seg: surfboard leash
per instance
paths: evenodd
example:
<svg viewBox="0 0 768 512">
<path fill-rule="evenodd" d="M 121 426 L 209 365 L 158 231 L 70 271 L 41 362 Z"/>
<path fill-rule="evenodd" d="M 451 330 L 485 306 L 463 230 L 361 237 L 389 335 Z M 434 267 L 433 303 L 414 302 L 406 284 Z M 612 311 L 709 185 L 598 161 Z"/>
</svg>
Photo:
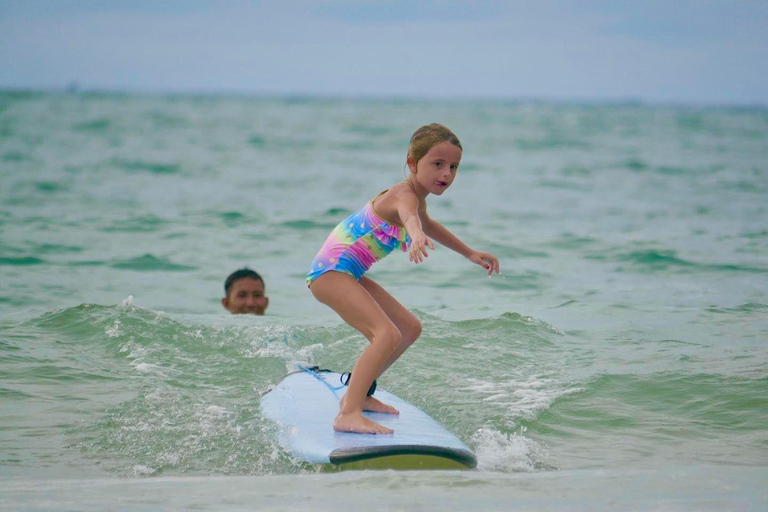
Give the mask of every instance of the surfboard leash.
<svg viewBox="0 0 768 512">
<path fill-rule="evenodd" d="M 320 369 L 319 366 L 306 367 L 302 365 L 298 365 L 299 369 L 311 375 L 323 383 L 336 395 L 336 391 L 337 391 L 348 385 L 351 376 L 351 372 L 345 372 L 340 375 L 340 381 L 343 386 L 334 387 L 328 384 L 326 380 L 320 377 L 319 373 L 333 373 L 333 371 L 328 369 Z M 377 383 L 375 379 L 367 392 L 367 396 L 373 396 L 377 388 Z"/>
<path fill-rule="evenodd" d="M 348 386 L 348 383 L 351 378 L 351 372 L 345 372 L 340 375 L 340 381 L 344 386 Z M 376 380 L 374 380 L 371 385 L 367 393 L 367 396 L 371 396 L 375 393 L 377 386 Z M 346 375 L 346 380 L 344 379 Z"/>
<path fill-rule="evenodd" d="M 299 369 L 307 373 L 325 385 L 334 395 L 338 399 L 337 391 L 343 388 L 344 386 L 333 387 L 324 379 L 318 373 L 333 373 L 332 370 L 325 369 L 321 369 L 317 366 L 307 367 L 301 365 L 297 365 Z"/>
</svg>

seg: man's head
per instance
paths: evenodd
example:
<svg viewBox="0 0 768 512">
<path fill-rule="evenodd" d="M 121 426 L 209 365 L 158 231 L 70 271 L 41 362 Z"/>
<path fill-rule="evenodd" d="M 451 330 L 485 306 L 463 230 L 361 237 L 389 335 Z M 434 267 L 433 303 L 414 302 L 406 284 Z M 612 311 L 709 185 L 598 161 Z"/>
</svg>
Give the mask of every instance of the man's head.
<svg viewBox="0 0 768 512">
<path fill-rule="evenodd" d="M 223 307 L 234 314 L 250 314 L 263 315 L 268 306 L 269 300 L 265 293 L 265 285 L 261 276 L 256 272 L 248 268 L 244 268 L 234 272 L 226 279 L 224 287 L 225 291 L 225 298 L 222 299 Z"/>
</svg>

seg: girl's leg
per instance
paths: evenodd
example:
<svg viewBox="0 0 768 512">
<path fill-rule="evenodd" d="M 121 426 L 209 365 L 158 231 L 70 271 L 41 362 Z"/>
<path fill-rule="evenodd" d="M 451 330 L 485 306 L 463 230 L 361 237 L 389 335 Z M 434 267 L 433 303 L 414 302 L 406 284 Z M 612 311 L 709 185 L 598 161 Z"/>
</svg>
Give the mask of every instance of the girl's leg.
<svg viewBox="0 0 768 512">
<path fill-rule="evenodd" d="M 382 287 L 370 278 L 364 276 L 360 278 L 360 283 L 379 305 L 401 333 L 402 340 L 399 346 L 392 352 L 379 373 L 379 376 L 385 372 L 418 338 L 423 330 L 419 320 Z"/>
<path fill-rule="evenodd" d="M 377 377 L 381 376 L 415 341 L 420 335 L 422 330 L 420 321 L 391 295 L 372 279 L 363 276 L 359 282 L 379 305 L 387 316 L 395 325 L 401 333 L 401 342 L 390 355 L 382 367 Z M 397 409 L 381 402 L 373 396 L 365 397 L 363 409 L 369 411 L 398 414 Z M 347 396 L 344 396 L 341 402 L 342 407 Z"/>
<path fill-rule="evenodd" d="M 336 311 L 344 321 L 359 331 L 369 340 L 370 344 L 359 358 L 353 369 L 345 398 L 341 403 L 341 409 L 334 422 L 334 430 L 341 431 L 363 433 L 387 434 L 393 431 L 364 417 L 362 413 L 368 388 L 403 341 L 400 331 L 369 292 L 350 275 L 338 272 L 330 271 L 320 277 L 309 287 L 316 298 Z"/>
</svg>

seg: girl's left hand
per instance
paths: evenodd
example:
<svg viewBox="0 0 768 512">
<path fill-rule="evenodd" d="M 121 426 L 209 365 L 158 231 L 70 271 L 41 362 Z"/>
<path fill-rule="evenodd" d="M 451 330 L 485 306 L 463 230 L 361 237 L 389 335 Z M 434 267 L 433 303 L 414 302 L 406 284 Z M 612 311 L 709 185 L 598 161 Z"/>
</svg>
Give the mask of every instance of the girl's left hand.
<svg viewBox="0 0 768 512">
<path fill-rule="evenodd" d="M 487 270 L 489 278 L 494 271 L 498 274 L 500 274 L 500 268 L 498 259 L 494 255 L 485 252 L 473 251 L 468 257 L 469 260 L 481 266 Z"/>
</svg>

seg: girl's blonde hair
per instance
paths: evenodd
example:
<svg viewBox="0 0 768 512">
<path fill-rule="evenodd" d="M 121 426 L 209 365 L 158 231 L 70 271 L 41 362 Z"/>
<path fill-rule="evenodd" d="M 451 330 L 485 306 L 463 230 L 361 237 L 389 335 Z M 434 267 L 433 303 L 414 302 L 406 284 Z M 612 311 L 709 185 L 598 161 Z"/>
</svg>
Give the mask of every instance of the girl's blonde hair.
<svg viewBox="0 0 768 512">
<path fill-rule="evenodd" d="M 463 151 L 461 143 L 456 135 L 449 129 L 443 125 L 436 123 L 426 125 L 422 126 L 415 131 L 410 140 L 407 156 L 408 160 L 412 159 L 417 162 L 428 153 L 433 146 L 439 143 L 447 141 L 456 146 Z"/>
</svg>

